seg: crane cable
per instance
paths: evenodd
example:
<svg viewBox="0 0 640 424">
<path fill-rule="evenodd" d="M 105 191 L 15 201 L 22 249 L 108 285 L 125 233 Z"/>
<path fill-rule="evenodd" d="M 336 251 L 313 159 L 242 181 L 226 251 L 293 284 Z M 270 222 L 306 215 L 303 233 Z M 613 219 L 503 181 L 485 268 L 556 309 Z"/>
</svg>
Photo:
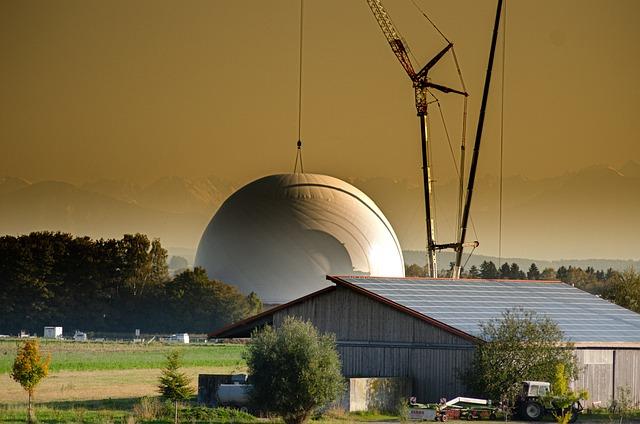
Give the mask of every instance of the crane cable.
<svg viewBox="0 0 640 424">
<path fill-rule="evenodd" d="M 300 172 L 304 173 L 302 158 L 302 148 L 301 133 L 302 111 L 302 88 L 303 66 L 303 27 L 304 5 L 304 0 L 300 0 L 299 36 L 299 73 L 298 96 L 298 139 L 296 145 L 297 145 L 296 158 L 294 166 L 294 174 L 297 171 L 298 161 L 300 162 Z"/>
<path fill-rule="evenodd" d="M 500 128 L 500 152 L 499 159 L 500 163 L 499 188 L 499 214 L 498 255 L 498 267 L 502 259 L 502 229 L 503 207 L 503 163 L 504 141 L 504 109 L 505 87 L 506 51 L 506 40 L 507 18 L 507 1 L 505 0 L 503 13 L 504 13 L 503 23 L 502 52 L 501 95 Z"/>
</svg>

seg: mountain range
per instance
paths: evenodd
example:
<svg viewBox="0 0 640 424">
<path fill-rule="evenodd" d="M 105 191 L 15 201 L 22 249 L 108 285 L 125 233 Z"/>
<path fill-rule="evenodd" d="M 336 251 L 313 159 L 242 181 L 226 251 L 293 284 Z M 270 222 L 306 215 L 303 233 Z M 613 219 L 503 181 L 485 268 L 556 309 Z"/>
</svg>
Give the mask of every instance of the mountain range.
<svg viewBox="0 0 640 424">
<path fill-rule="evenodd" d="M 219 205 L 241 185 L 218 177 L 191 179 L 173 176 L 161 178 L 147 185 L 140 185 L 124 180 L 101 180 L 78 184 L 56 181 L 42 181 L 34 183 L 15 177 L 0 178 L 0 234 L 21 234 L 39 230 L 61 231 L 94 237 L 121 237 L 123 233 L 139 232 L 160 238 L 163 244 L 191 259 L 203 230 Z M 539 180 L 530 180 L 516 175 L 503 180 L 502 236 L 502 256 L 548 260 L 601 258 L 606 259 L 640 259 L 640 248 L 636 245 L 640 237 L 640 164 L 631 161 L 617 169 L 602 165 L 593 166 L 576 172 Z M 393 226 L 404 250 L 424 250 L 424 211 L 422 186 L 416 181 L 338 176 L 348 181 L 366 193 L 378 204 Z M 469 228 L 468 239 L 480 240 L 479 254 L 498 256 L 500 212 L 499 204 L 499 179 L 493 176 L 481 176 L 476 181 L 472 209 L 473 227 Z M 457 208 L 457 181 L 434 181 L 437 242 L 449 242 L 455 239 Z"/>
</svg>

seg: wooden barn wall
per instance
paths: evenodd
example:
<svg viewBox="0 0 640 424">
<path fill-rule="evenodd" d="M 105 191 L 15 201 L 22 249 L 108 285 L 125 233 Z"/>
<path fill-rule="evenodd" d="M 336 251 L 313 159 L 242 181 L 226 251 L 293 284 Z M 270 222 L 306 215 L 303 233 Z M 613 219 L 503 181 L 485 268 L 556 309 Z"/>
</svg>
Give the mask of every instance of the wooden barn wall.
<svg viewBox="0 0 640 424">
<path fill-rule="evenodd" d="M 422 402 L 436 401 L 441 397 L 451 398 L 467 394 L 465 388 L 459 380 L 459 373 L 468 367 L 473 356 L 474 344 L 466 340 L 352 290 L 339 287 L 336 290 L 276 312 L 273 318 L 274 325 L 279 326 L 286 316 L 295 316 L 312 321 L 321 332 L 335 333 L 343 366 L 343 374 L 348 377 L 410 377 L 413 383 L 413 393 Z"/>
<path fill-rule="evenodd" d="M 578 349 L 576 353 L 581 369 L 579 377 L 573 386 L 588 390 L 590 397 L 586 404 L 605 407 L 609 405 L 612 399 L 617 398 L 619 388 L 629 387 L 633 403 L 640 405 L 640 350 L 636 349 Z"/>
<path fill-rule="evenodd" d="M 640 406 L 640 350 L 624 349 L 619 349 L 615 351 L 615 380 L 616 391 L 618 387 L 629 387 L 633 401 L 636 406 Z"/>
<path fill-rule="evenodd" d="M 604 407 L 610 402 L 613 388 L 613 350 L 581 349 L 577 349 L 576 354 L 581 369 L 577 380 L 574 385 L 576 388 L 585 389 L 589 392 L 589 398 L 586 403 L 588 407 L 593 404 Z"/>
</svg>

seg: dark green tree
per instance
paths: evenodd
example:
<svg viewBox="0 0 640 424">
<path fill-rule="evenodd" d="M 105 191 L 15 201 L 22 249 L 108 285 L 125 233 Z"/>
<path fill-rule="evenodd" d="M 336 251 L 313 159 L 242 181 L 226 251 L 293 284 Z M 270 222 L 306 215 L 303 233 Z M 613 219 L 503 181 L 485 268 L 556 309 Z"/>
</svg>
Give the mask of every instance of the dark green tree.
<svg viewBox="0 0 640 424">
<path fill-rule="evenodd" d="M 248 307 L 247 314 L 249 316 L 255 315 L 261 312 L 263 307 L 263 303 L 255 292 L 251 292 L 246 298 L 247 306 Z"/>
<path fill-rule="evenodd" d="M 556 278 L 561 281 L 564 282 L 566 282 L 569 270 L 564 266 L 560 266 L 562 267 L 559 267 L 556 274 Z"/>
<path fill-rule="evenodd" d="M 474 265 L 473 264 L 469 270 L 469 278 L 479 278 L 480 276 L 480 270 Z"/>
<path fill-rule="evenodd" d="M 508 278 L 515 279 L 519 279 L 521 280 L 526 278 L 526 274 L 522 271 L 516 263 L 512 263 L 510 267 L 510 273 L 509 271 L 510 277 Z"/>
<path fill-rule="evenodd" d="M 420 266 L 416 264 L 406 265 L 405 263 L 405 275 L 408 277 L 422 277 L 426 276 L 425 269 L 425 268 Z"/>
<path fill-rule="evenodd" d="M 626 270 L 618 273 L 612 273 L 610 278 L 607 282 L 606 288 L 603 294 L 604 297 L 627 309 L 640 313 L 640 274 L 631 267 Z"/>
<path fill-rule="evenodd" d="M 159 380 L 158 390 L 163 398 L 170 400 L 174 403 L 174 423 L 178 424 L 178 403 L 189 399 L 194 394 L 194 390 L 190 385 L 189 379 L 184 373 L 180 372 L 180 352 L 177 350 L 173 350 L 166 357 L 167 362 L 165 367 L 161 372 Z"/>
<path fill-rule="evenodd" d="M 268 326 L 262 330 L 254 332 L 245 352 L 245 356 L 253 384 L 253 388 L 250 395 L 255 405 L 263 410 L 273 412 L 281 416 L 286 424 L 300 424 L 307 420 L 314 411 L 336 400 L 343 390 L 344 380 L 341 374 L 341 366 L 333 335 L 320 335 L 315 327 L 309 322 L 304 322 L 288 316 L 278 330 Z"/>
<path fill-rule="evenodd" d="M 527 279 L 532 280 L 536 280 L 540 279 L 540 272 L 536 264 L 532 263 L 529 268 L 528 272 L 527 273 Z"/>
<path fill-rule="evenodd" d="M 566 375 L 571 379 L 577 376 L 577 361 L 573 353 L 573 345 L 566 340 L 564 334 L 555 322 L 547 317 L 539 316 L 534 312 L 518 308 L 505 311 L 500 317 L 482 323 L 480 337 L 483 340 L 476 349 L 472 363 L 464 376 L 464 381 L 477 394 L 493 399 L 513 403 L 522 381 L 530 380 L 553 381 L 557 364 L 563 364 Z"/>
<path fill-rule="evenodd" d="M 544 269 L 540 275 L 539 279 L 542 280 L 555 280 L 556 278 L 556 271 L 554 268 L 548 267 Z"/>
<path fill-rule="evenodd" d="M 506 262 L 500 267 L 499 274 L 499 278 L 502 279 L 507 279 L 511 278 L 511 268 L 507 262 Z"/>
<path fill-rule="evenodd" d="M 497 269 L 495 264 L 491 261 L 483 261 L 480 267 L 480 274 L 481 278 L 486 279 L 494 279 L 499 278 L 499 273 Z"/>
<path fill-rule="evenodd" d="M 170 314 L 165 324 L 172 331 L 183 331 L 187 330 L 199 332 L 208 332 L 229 323 L 237 321 L 250 315 L 252 311 L 256 306 L 256 299 L 252 299 L 253 304 L 234 287 L 218 281 L 208 279 L 206 272 L 203 268 L 197 267 L 192 270 L 186 270 L 179 274 L 171 281 L 166 284 L 165 298 L 168 305 L 167 310 Z"/>
<path fill-rule="evenodd" d="M 106 239 L 93 240 L 88 237 L 74 237 L 65 233 L 36 232 L 18 237 L 0 235 L 0 333 L 15 333 L 23 329 L 32 332 L 41 331 L 42 327 L 53 322 L 69 328 L 111 332 L 129 331 L 133 328 L 143 328 L 147 331 L 191 331 L 208 332 L 220 325 L 246 317 L 262 307 L 255 296 L 245 297 L 234 288 L 223 283 L 209 281 L 203 270 L 169 279 L 166 261 L 167 253 L 158 240 L 151 241 L 142 234 L 126 235 L 121 239 Z"/>
</svg>

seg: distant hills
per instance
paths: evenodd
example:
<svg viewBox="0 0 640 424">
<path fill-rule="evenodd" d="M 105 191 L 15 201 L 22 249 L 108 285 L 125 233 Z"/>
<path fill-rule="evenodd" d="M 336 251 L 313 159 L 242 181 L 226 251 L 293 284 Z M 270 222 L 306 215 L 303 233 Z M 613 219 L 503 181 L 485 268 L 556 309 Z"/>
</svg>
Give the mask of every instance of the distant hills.
<svg viewBox="0 0 640 424">
<path fill-rule="evenodd" d="M 46 181 L 34 183 L 15 177 L 0 178 L 0 234 L 20 234 L 40 230 L 62 231 L 94 237 L 121 237 L 122 233 L 141 232 L 161 239 L 164 245 L 190 260 L 204 228 L 221 203 L 241 185 L 215 177 L 192 179 L 177 177 L 165 177 L 144 186 L 121 180 L 99 180 L 76 185 L 64 182 Z M 640 259 L 640 164 L 631 161 L 618 169 L 605 166 L 594 166 L 556 177 L 538 180 L 513 177 L 505 179 L 504 186 L 502 245 L 503 256 L 515 258 L 540 258 L 562 263 L 561 259 Z M 381 178 L 355 179 L 339 175 L 367 193 L 381 208 L 392 224 L 404 249 L 408 251 L 424 251 L 424 209 L 421 185 L 417 181 L 395 180 Z M 499 212 L 498 203 L 498 178 L 491 176 L 478 177 L 472 210 L 472 216 L 480 245 L 475 253 L 497 256 Z M 453 241 L 456 227 L 456 181 L 435 181 L 436 194 L 437 239 L 441 242 Z M 532 259 L 507 259 L 522 266 L 531 264 Z M 598 268 L 608 268 L 611 261 L 605 261 Z M 475 239 L 474 230 L 469 228 L 469 239 Z M 548 266 L 539 259 L 534 261 L 540 266 Z M 449 261 L 442 256 L 441 267 Z"/>
<path fill-rule="evenodd" d="M 61 231 L 81 235 L 88 235 L 95 238 L 121 237 L 123 233 L 141 232 L 153 237 L 159 237 L 165 246 L 180 246 L 195 249 L 204 228 L 217 208 L 234 190 L 233 186 L 219 179 L 207 178 L 196 180 L 175 177 L 163 178 L 145 187 L 141 187 L 126 181 L 114 180 L 105 180 L 88 183 L 77 186 L 69 183 L 53 181 L 32 183 L 16 178 L 6 177 L 0 179 L 0 234 L 20 234 L 41 230 Z"/>
<path fill-rule="evenodd" d="M 512 177 L 504 179 L 502 230 L 502 256 L 526 258 L 558 259 L 617 258 L 640 260 L 640 164 L 630 161 L 619 169 L 603 166 L 594 166 L 556 177 L 538 180 L 529 180 L 522 177 Z M 425 250 L 424 209 L 421 185 L 403 180 L 394 181 L 379 179 L 360 180 L 354 178 L 353 183 L 376 201 L 391 222 L 405 250 Z M 499 180 L 492 175 L 477 178 L 471 213 L 480 245 L 476 253 L 498 256 L 499 205 Z M 436 182 L 434 184 L 436 196 L 437 241 L 442 242 L 454 241 L 457 215 L 456 182 Z M 471 226 L 468 232 L 468 239 L 476 238 Z"/>
</svg>

